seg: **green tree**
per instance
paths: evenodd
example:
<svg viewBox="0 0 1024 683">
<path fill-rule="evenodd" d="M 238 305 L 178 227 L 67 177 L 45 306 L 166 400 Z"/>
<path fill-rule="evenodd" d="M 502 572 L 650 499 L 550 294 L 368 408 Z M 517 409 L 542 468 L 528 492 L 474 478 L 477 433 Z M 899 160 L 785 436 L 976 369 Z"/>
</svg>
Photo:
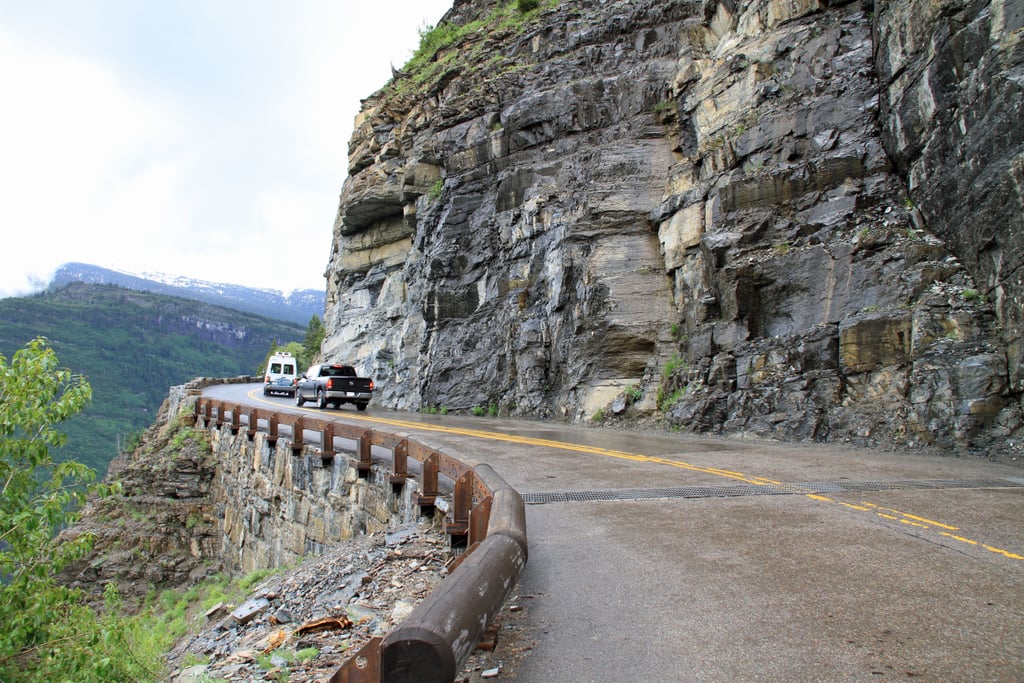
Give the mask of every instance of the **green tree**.
<svg viewBox="0 0 1024 683">
<path fill-rule="evenodd" d="M 99 617 L 84 602 L 81 592 L 59 585 L 55 575 L 70 562 L 82 557 L 91 548 L 92 538 L 85 533 L 70 541 L 57 540 L 57 531 L 76 520 L 78 508 L 90 492 L 96 491 L 94 470 L 70 459 L 57 463 L 49 451 L 65 444 L 67 438 L 55 426 L 83 410 L 91 399 L 91 388 L 85 378 L 59 366 L 58 359 L 45 338 L 37 338 L 13 354 L 10 362 L 0 354 L 0 579 L 0 681 L 58 680 L 94 681 L 105 680 L 131 680 L 121 663 L 132 658 L 108 655 L 104 643 L 123 641 L 123 632 L 109 616 Z"/>
<path fill-rule="evenodd" d="M 306 335 L 303 344 L 305 365 L 307 366 L 313 362 L 318 356 L 320 352 L 322 342 L 325 335 L 325 330 L 322 322 L 319 316 L 314 313 L 308 325 Z"/>
</svg>

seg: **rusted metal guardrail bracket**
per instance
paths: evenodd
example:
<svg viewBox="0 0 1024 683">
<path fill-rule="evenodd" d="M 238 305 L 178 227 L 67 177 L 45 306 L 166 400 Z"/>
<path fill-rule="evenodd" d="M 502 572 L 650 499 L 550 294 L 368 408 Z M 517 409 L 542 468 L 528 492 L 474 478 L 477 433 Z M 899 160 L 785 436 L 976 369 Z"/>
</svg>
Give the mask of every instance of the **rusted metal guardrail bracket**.
<svg viewBox="0 0 1024 683">
<path fill-rule="evenodd" d="M 333 459 L 335 455 L 334 442 L 334 422 L 326 422 L 321 430 L 321 458 L 325 461 Z"/>
<path fill-rule="evenodd" d="M 392 452 L 392 473 L 390 480 L 395 493 L 401 490 L 405 483 L 411 476 L 408 471 L 408 439 L 402 439 L 394 445 Z"/>
<path fill-rule="evenodd" d="M 240 421 L 239 406 L 236 404 L 229 406 L 231 415 L 230 422 L 230 430 L 233 435 L 237 435 L 240 429 Z"/>
<path fill-rule="evenodd" d="M 299 417 L 292 422 L 290 426 L 292 431 L 292 435 L 291 448 L 293 456 L 300 456 L 304 448 L 304 433 L 305 425 L 303 417 Z"/>
<path fill-rule="evenodd" d="M 422 461 L 421 486 L 421 492 L 417 499 L 417 504 L 420 508 L 421 514 L 428 515 L 432 515 L 434 511 L 436 500 L 439 494 L 438 487 L 438 468 L 439 454 L 436 452 L 433 452 Z"/>
<path fill-rule="evenodd" d="M 353 656 L 330 678 L 328 683 L 364 683 L 368 681 L 381 681 L 381 644 L 384 637 L 376 636 L 371 639 Z"/>
</svg>

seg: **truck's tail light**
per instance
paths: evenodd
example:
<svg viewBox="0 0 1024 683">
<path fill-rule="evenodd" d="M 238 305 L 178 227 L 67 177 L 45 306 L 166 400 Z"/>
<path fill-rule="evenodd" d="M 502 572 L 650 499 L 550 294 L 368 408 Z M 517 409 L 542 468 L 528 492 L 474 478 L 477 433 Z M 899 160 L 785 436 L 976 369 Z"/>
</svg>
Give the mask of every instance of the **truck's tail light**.
<svg viewBox="0 0 1024 683">
<path fill-rule="evenodd" d="M 333 389 L 333 384 L 334 380 L 329 378 L 326 382 L 326 389 L 331 390 Z"/>
<path fill-rule="evenodd" d="M 373 380 L 370 380 L 369 383 L 369 390 L 372 391 L 373 391 L 375 386 Z"/>
</svg>

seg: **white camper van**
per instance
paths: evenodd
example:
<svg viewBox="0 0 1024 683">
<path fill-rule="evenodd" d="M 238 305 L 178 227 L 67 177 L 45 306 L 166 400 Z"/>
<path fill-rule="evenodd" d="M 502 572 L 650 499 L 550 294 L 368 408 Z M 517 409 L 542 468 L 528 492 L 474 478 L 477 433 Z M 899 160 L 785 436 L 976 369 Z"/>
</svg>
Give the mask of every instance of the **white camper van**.
<svg viewBox="0 0 1024 683">
<path fill-rule="evenodd" d="M 265 396 L 275 393 L 281 393 L 290 396 L 294 396 L 298 372 L 297 360 L 291 353 L 283 352 L 273 353 L 269 360 L 265 374 L 263 392 Z"/>
</svg>

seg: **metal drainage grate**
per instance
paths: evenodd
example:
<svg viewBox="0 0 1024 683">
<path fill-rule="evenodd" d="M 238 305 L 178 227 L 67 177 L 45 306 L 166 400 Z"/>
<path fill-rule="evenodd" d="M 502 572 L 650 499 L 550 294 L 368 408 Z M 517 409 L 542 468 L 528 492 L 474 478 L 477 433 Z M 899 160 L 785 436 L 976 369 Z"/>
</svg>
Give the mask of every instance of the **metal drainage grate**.
<svg viewBox="0 0 1024 683">
<path fill-rule="evenodd" d="M 1024 480 L 995 479 L 991 480 L 920 480 L 877 482 L 810 482 L 773 485 L 758 485 L 750 484 L 711 486 L 691 486 L 656 488 L 522 493 L 524 503 L 535 504 L 566 502 L 577 502 L 679 498 L 734 497 L 756 495 L 799 495 L 812 493 L 866 492 L 871 491 L 1000 488 L 1024 488 Z"/>
</svg>

